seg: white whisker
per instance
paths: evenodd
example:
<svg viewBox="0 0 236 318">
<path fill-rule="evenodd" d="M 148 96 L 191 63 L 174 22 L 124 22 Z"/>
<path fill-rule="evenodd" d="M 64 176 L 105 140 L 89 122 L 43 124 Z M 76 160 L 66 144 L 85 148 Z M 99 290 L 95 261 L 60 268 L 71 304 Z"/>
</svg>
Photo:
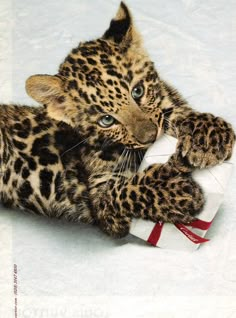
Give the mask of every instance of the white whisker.
<svg viewBox="0 0 236 318">
<path fill-rule="evenodd" d="M 178 132 L 177 127 L 173 125 L 173 124 L 169 119 L 165 119 L 165 121 L 168 125 L 168 127 L 172 129 L 178 139 Z"/>
<path fill-rule="evenodd" d="M 81 141 L 72 147 L 65 151 L 61 154 L 61 158 L 63 156 L 68 152 L 79 146 L 80 144 L 85 143 L 88 139 L 89 137 Z"/>
</svg>

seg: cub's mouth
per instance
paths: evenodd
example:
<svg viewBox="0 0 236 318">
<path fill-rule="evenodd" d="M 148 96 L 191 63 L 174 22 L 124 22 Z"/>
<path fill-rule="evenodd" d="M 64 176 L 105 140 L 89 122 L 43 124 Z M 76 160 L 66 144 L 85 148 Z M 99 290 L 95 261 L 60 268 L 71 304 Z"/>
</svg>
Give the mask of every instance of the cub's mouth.
<svg viewBox="0 0 236 318">
<path fill-rule="evenodd" d="M 147 144 L 139 146 L 141 145 L 132 145 L 134 146 L 130 145 L 125 147 L 126 149 L 135 151 L 142 150 L 146 150 L 154 143 L 149 143 Z"/>
</svg>

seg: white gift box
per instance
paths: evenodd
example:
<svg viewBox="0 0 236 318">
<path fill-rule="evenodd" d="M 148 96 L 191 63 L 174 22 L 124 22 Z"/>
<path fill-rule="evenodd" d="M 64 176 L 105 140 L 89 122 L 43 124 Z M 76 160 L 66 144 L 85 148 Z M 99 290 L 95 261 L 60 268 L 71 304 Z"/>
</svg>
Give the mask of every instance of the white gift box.
<svg viewBox="0 0 236 318">
<path fill-rule="evenodd" d="M 180 224 L 173 224 L 160 222 L 156 224 L 151 221 L 136 219 L 133 220 L 131 226 L 130 233 L 156 246 L 163 248 L 185 250 L 194 250 L 198 248 L 200 244 L 208 241 L 204 237 L 211 224 L 213 219 L 217 212 L 223 200 L 225 190 L 230 177 L 232 173 L 233 163 L 232 157 L 231 160 L 210 168 L 198 169 L 193 172 L 193 177 L 195 181 L 199 183 L 204 192 L 205 200 L 205 204 L 203 210 L 198 216 L 198 221 L 191 223 L 191 226 L 188 226 Z M 156 163 L 163 163 L 167 162 L 169 157 L 175 152 L 177 141 L 178 140 L 168 135 L 164 135 L 154 143 L 147 151 L 139 169 L 141 171 L 150 165 Z"/>
</svg>

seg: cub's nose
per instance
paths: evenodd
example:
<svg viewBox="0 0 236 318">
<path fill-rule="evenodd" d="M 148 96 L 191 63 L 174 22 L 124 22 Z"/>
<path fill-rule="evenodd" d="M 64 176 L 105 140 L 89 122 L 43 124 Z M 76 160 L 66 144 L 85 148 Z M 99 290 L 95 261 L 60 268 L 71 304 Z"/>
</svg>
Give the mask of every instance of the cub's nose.
<svg viewBox="0 0 236 318">
<path fill-rule="evenodd" d="M 157 133 L 157 129 L 156 125 L 155 125 L 151 122 L 147 124 L 141 124 L 141 127 L 138 134 L 137 133 L 136 137 L 138 141 L 139 142 L 143 144 L 147 144 L 152 143 L 156 140 Z"/>
<path fill-rule="evenodd" d="M 145 144 L 154 143 L 156 139 L 157 132 L 156 130 L 154 131 L 150 131 L 146 132 L 142 138 L 141 139 L 140 137 L 138 141 L 143 144 Z"/>
</svg>

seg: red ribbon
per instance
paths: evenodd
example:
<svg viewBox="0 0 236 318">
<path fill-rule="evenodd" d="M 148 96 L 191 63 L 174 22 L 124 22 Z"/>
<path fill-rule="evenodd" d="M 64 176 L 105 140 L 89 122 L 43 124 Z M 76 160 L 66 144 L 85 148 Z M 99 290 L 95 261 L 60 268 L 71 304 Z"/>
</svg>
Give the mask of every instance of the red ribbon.
<svg viewBox="0 0 236 318">
<path fill-rule="evenodd" d="M 175 224 L 176 227 L 191 241 L 196 244 L 204 243 L 205 242 L 209 241 L 209 239 L 202 238 L 202 237 L 196 234 L 191 231 L 185 226 L 182 224 Z"/>
<path fill-rule="evenodd" d="M 206 239 L 196 234 L 187 228 L 185 225 L 181 224 L 175 224 L 176 228 L 182 232 L 185 236 L 195 244 L 200 244 L 209 241 L 209 239 Z M 152 230 L 149 237 L 147 241 L 148 242 L 153 245 L 156 246 L 160 238 L 164 223 L 164 222 L 159 221 L 161 222 L 156 223 Z M 198 219 L 187 225 L 198 229 L 204 230 L 208 230 L 213 222 L 208 222 L 201 220 Z"/>
<path fill-rule="evenodd" d="M 190 223 L 189 226 L 191 226 L 191 227 L 203 230 L 208 230 L 210 227 L 212 223 L 212 221 L 210 222 L 205 221 L 197 219 L 196 220 Z"/>
<path fill-rule="evenodd" d="M 148 242 L 151 244 L 156 246 L 161 234 L 164 223 L 160 221 L 161 222 L 157 222 L 153 228 L 153 229 L 147 241 Z"/>
</svg>

